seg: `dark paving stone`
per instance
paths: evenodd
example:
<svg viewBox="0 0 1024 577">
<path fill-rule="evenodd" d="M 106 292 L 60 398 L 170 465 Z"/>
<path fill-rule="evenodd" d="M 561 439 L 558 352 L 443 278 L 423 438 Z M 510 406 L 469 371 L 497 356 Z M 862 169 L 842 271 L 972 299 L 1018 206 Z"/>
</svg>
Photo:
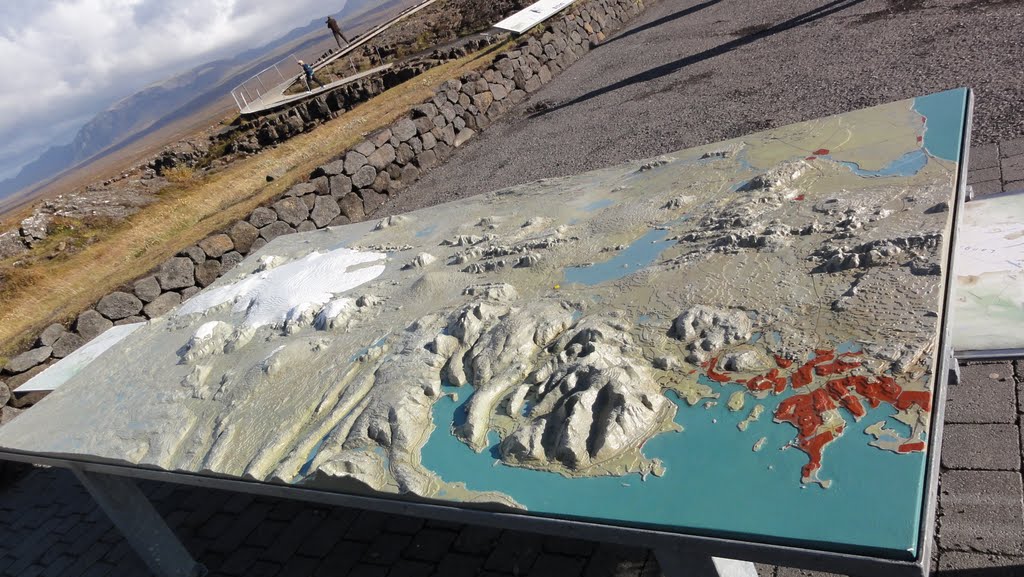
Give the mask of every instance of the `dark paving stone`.
<svg viewBox="0 0 1024 577">
<path fill-rule="evenodd" d="M 996 364 L 974 365 L 961 367 L 961 384 L 948 387 L 945 417 L 946 423 L 997 423 L 1008 424 L 1016 422 L 1017 406 L 1014 390 L 1013 369 L 1009 362 Z"/>
<path fill-rule="evenodd" d="M 299 511 L 287 525 L 282 533 L 266 551 L 262 558 L 279 563 L 283 563 L 293 556 L 309 535 L 317 531 L 324 521 L 324 513 L 317 509 L 308 508 Z"/>
<path fill-rule="evenodd" d="M 73 564 L 74 558 L 67 556 L 60 556 L 47 566 L 41 575 L 45 577 L 59 577 L 65 574 L 67 569 Z M 118 560 L 108 560 L 109 561 L 114 563 Z"/>
<path fill-rule="evenodd" d="M 92 565 L 80 574 L 80 577 L 106 577 L 109 575 L 118 575 L 113 566 L 107 563 L 97 562 Z"/>
<path fill-rule="evenodd" d="M 248 510 L 255 500 L 254 496 L 243 493 L 235 493 L 230 495 L 221 507 L 222 511 L 226 513 L 238 514 Z"/>
<path fill-rule="evenodd" d="M 220 571 L 227 575 L 237 576 L 246 575 L 249 568 L 255 564 L 263 549 L 255 547 L 243 547 L 234 551 L 228 556 L 220 567 Z"/>
<path fill-rule="evenodd" d="M 279 577 L 310 577 L 315 571 L 321 561 L 320 559 L 298 556 L 293 556 L 286 561 L 279 573 Z"/>
<path fill-rule="evenodd" d="M 104 544 L 95 543 L 74 560 L 76 561 L 70 565 L 66 571 L 66 575 L 83 575 L 95 565 L 100 564 L 100 561 L 109 550 L 111 546 Z"/>
<path fill-rule="evenodd" d="M 384 525 L 389 520 L 387 516 L 377 512 L 371 511 L 361 511 L 345 533 L 345 538 L 348 540 L 370 543 L 381 533 Z"/>
<path fill-rule="evenodd" d="M 416 560 L 438 562 L 449 552 L 458 535 L 454 532 L 437 529 L 425 529 L 417 534 L 404 552 L 405 557 Z"/>
<path fill-rule="evenodd" d="M 275 502 L 273 507 L 267 515 L 268 519 L 279 521 L 290 521 L 298 514 L 302 511 L 308 509 L 311 505 L 304 502 L 288 499 L 283 499 Z"/>
<path fill-rule="evenodd" d="M 343 519 L 329 518 L 322 524 L 318 530 L 310 534 L 300 546 L 298 550 L 299 554 L 311 557 L 322 558 L 329 554 L 342 539 L 351 522 L 351 519 Z"/>
<path fill-rule="evenodd" d="M 210 545 L 211 550 L 223 553 L 231 553 L 238 549 L 255 529 L 266 519 L 266 515 L 272 507 L 269 503 L 252 502 L 240 515 L 234 517 L 234 522 L 230 528 L 219 535 Z"/>
<path fill-rule="evenodd" d="M 560 577 L 580 577 L 586 564 L 586 558 L 561 555 L 549 553 L 544 553 L 539 556 L 530 572 L 530 575 Z"/>
<path fill-rule="evenodd" d="M 1020 457 L 1019 432 L 1016 425 L 993 424 L 953 424 L 945 426 L 942 447 L 941 463 L 943 467 L 951 469 L 994 470 L 1019 470 L 1021 462 Z"/>
<path fill-rule="evenodd" d="M 488 527 L 465 526 L 460 532 L 453 545 L 452 549 L 458 552 L 479 555 L 485 555 L 491 552 L 495 547 L 501 535 L 501 530 Z"/>
<path fill-rule="evenodd" d="M 285 522 L 264 520 L 262 523 L 258 524 L 245 541 L 247 545 L 263 548 L 267 548 L 274 544 L 276 540 L 280 537 L 287 526 Z"/>
<path fill-rule="evenodd" d="M 1002 180 L 1007 183 L 1017 181 L 1024 180 L 1024 153 L 1018 155 L 1001 159 Z"/>
<path fill-rule="evenodd" d="M 1000 156 L 1004 158 L 1017 156 L 1023 154 L 1024 154 L 1024 138 L 1012 139 L 1014 140 L 1003 141 L 999 143 L 1000 152 Z"/>
<path fill-rule="evenodd" d="M 946 551 L 941 553 L 936 577 L 966 577 L 973 575 L 980 577 L 1018 577 L 1024 574 L 1024 557 L 1007 557 L 958 551 Z"/>
<path fill-rule="evenodd" d="M 267 561 L 258 561 L 246 572 L 245 577 L 275 577 L 281 572 L 281 565 Z"/>
<path fill-rule="evenodd" d="M 367 547 L 366 544 L 348 541 L 343 541 L 335 546 L 332 550 L 323 560 L 317 568 L 314 577 L 335 577 L 347 575 L 352 568 L 356 565 Z"/>
<path fill-rule="evenodd" d="M 600 544 L 592 556 L 591 556 L 584 572 L 584 577 L 638 577 L 642 573 L 647 555 L 647 550 L 613 545 Z M 759 577 L 765 577 L 765 575 L 759 575 Z"/>
<path fill-rule="evenodd" d="M 973 146 L 971 147 L 969 159 L 969 167 L 972 172 L 981 169 L 986 169 L 999 166 L 999 152 L 997 144 L 986 144 L 988 145 Z"/>
<path fill-rule="evenodd" d="M 235 522 L 236 516 L 225 513 L 218 513 L 213 516 L 197 530 L 196 535 L 205 539 L 214 539 L 228 530 Z"/>
<path fill-rule="evenodd" d="M 358 565 L 349 573 L 349 577 L 386 577 L 389 571 L 387 567 L 376 565 Z"/>
<path fill-rule="evenodd" d="M 1000 167 L 997 165 L 993 167 L 975 170 L 973 166 L 968 175 L 968 184 L 973 184 L 992 180 L 999 181 L 1001 178 Z"/>
<path fill-rule="evenodd" d="M 479 572 L 484 563 L 484 558 L 455 553 L 452 553 L 447 555 L 442 559 L 434 573 L 435 577 L 475 577 Z"/>
<path fill-rule="evenodd" d="M 21 572 L 18 577 L 39 577 L 45 569 L 45 567 L 41 565 L 31 565 Z"/>
<path fill-rule="evenodd" d="M 644 565 L 644 569 L 641 573 L 641 577 L 662 577 L 661 569 L 653 552 L 648 552 L 647 560 Z"/>
<path fill-rule="evenodd" d="M 428 577 L 433 575 L 435 568 L 434 564 L 416 561 L 406 560 L 403 559 L 398 561 L 391 569 L 389 575 L 405 577 Z"/>
<path fill-rule="evenodd" d="M 1009 361 L 1002 361 L 1000 362 L 973 362 L 966 364 L 961 364 L 961 383 L 972 382 L 984 383 L 999 382 L 1005 380 L 1014 381 L 1014 369 L 1013 364 Z"/>
<path fill-rule="evenodd" d="M 388 533 L 380 533 L 368 547 L 362 557 L 362 562 L 389 565 L 395 563 L 401 556 L 404 549 L 409 545 L 412 540 L 411 536 Z"/>
<path fill-rule="evenodd" d="M 1015 555 L 1024 554 L 1024 506 L 1022 502 L 1022 485 L 1020 472 L 982 471 L 949 471 L 942 474 L 940 494 L 939 543 L 943 550 L 954 550 Z"/>
<path fill-rule="evenodd" d="M 1024 428 L 1018 427 L 1020 435 L 1019 440 L 1021 449 L 1021 453 L 1020 455 L 1022 463 L 1024 463 Z"/>
<path fill-rule="evenodd" d="M 507 531 L 502 534 L 497 545 L 487 558 L 485 568 L 489 570 L 515 574 L 528 573 L 541 549 L 541 537 L 532 534 Z"/>
<path fill-rule="evenodd" d="M 410 535 L 415 534 L 423 528 L 425 524 L 424 519 L 403 515 L 393 515 L 385 523 L 383 529 L 388 532 Z"/>
<path fill-rule="evenodd" d="M 579 539 L 554 537 L 546 537 L 543 541 L 542 547 L 545 552 L 581 557 L 585 557 L 590 555 L 594 552 L 595 543 L 591 541 L 587 541 Z"/>
<path fill-rule="evenodd" d="M 970 184 L 975 195 L 997 194 L 1003 192 L 1002 184 L 1000 180 L 989 180 L 991 181 L 980 182 Z"/>
</svg>

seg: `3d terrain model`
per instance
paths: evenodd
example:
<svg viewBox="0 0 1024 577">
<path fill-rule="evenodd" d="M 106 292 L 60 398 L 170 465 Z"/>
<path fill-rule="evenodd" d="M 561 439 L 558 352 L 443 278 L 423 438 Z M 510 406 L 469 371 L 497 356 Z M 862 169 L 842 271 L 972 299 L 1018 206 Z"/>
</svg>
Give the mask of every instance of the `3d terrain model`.
<svg viewBox="0 0 1024 577">
<path fill-rule="evenodd" d="M 915 550 L 942 317 L 967 92 L 949 91 L 573 177 L 545 180 L 374 222 L 279 238 L 168 316 L 152 321 L 0 433 L 0 447 L 334 490 L 466 503 L 552 515 L 800 543 L 827 540 L 837 547 L 906 556 Z"/>
</svg>

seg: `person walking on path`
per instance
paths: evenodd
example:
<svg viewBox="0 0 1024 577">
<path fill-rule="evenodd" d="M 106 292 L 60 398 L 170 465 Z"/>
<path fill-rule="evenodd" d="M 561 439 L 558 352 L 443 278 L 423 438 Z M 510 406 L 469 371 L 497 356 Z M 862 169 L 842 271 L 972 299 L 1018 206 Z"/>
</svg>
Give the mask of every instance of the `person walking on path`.
<svg viewBox="0 0 1024 577">
<path fill-rule="evenodd" d="M 311 92 L 312 83 L 314 82 L 322 88 L 325 86 L 319 79 L 315 77 L 313 67 L 301 60 L 298 60 L 298 64 L 302 67 L 305 77 L 305 83 L 307 88 L 307 92 Z"/>
<path fill-rule="evenodd" d="M 326 21 L 327 26 L 331 30 L 339 48 L 343 48 L 341 42 L 344 41 L 346 46 L 350 44 L 348 40 L 343 34 L 339 25 L 333 17 L 329 16 Z"/>
</svg>

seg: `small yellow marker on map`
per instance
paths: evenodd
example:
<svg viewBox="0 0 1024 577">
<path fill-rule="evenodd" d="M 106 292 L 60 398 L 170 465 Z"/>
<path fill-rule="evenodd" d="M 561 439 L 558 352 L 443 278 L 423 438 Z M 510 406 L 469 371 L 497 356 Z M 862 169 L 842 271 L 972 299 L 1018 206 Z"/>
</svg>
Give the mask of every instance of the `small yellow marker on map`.
<svg viewBox="0 0 1024 577">
<path fill-rule="evenodd" d="M 554 285 L 554 287 L 555 290 L 559 290 L 561 285 L 558 284 Z"/>
</svg>

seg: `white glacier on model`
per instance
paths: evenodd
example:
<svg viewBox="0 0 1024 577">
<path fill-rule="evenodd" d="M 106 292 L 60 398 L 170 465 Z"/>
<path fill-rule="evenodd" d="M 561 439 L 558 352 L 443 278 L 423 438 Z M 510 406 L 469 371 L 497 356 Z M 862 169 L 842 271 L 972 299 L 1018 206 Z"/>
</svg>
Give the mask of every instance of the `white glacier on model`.
<svg viewBox="0 0 1024 577">
<path fill-rule="evenodd" d="M 385 253 L 357 251 L 345 248 L 339 248 L 326 252 L 314 252 L 303 258 L 282 264 L 279 257 L 265 256 L 260 259 L 261 270 L 232 284 L 211 289 L 197 295 L 182 305 L 175 313 L 176 317 L 205 312 L 226 303 L 233 303 L 232 311 L 245 314 L 243 327 L 282 326 L 290 317 L 297 316 L 300 310 L 323 306 L 339 294 L 355 288 L 380 276 L 385 270 L 385 265 L 360 266 L 383 261 L 386 257 Z"/>
</svg>

